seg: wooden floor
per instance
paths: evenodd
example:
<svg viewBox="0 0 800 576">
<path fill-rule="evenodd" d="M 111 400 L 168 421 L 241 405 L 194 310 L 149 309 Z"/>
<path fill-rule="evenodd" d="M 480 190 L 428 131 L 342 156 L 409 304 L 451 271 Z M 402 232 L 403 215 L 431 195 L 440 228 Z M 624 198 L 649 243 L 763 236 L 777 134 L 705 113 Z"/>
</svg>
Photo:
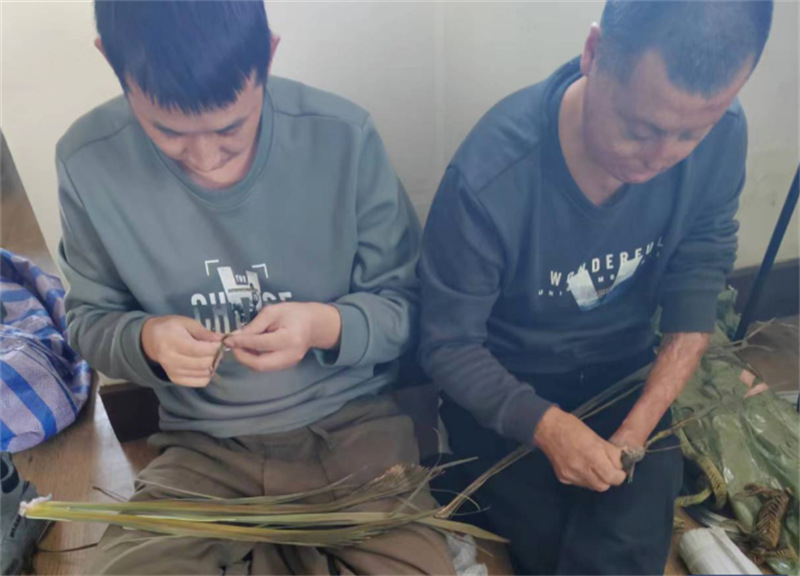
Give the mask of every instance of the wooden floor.
<svg viewBox="0 0 800 576">
<path fill-rule="evenodd" d="M 793 316 L 775 319 L 767 327 L 749 340 L 753 346 L 740 352 L 740 356 L 753 366 L 759 377 L 769 385 L 775 391 L 798 392 L 798 375 L 800 371 L 800 350 L 798 346 L 798 330 L 799 316 Z M 758 330 L 761 325 L 756 323 L 750 330 Z"/>
<path fill-rule="evenodd" d="M 72 501 L 108 501 L 108 497 L 93 488 L 97 486 L 126 497 L 132 493 L 134 474 L 156 455 L 143 443 L 135 443 L 123 449 L 116 439 L 102 404 L 94 394 L 93 400 L 77 423 L 48 442 L 14 456 L 14 461 L 22 477 L 34 483 L 41 495 L 51 494 L 54 499 Z M 43 549 L 60 550 L 78 547 L 97 542 L 105 529 L 103 525 L 72 523 L 54 524 L 40 544 Z M 60 575 L 87 574 L 88 562 L 92 549 L 63 554 L 38 553 L 34 561 L 35 574 Z"/>
</svg>

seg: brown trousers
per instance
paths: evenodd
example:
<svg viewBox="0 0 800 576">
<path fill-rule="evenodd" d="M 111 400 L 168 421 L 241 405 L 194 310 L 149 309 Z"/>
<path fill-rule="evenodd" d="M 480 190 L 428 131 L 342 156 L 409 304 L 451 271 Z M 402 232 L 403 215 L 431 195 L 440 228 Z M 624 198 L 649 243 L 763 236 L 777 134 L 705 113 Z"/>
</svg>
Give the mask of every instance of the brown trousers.
<svg viewBox="0 0 800 576">
<path fill-rule="evenodd" d="M 195 432 L 157 433 L 149 440 L 161 453 L 138 477 L 159 485 L 138 482 L 133 500 L 147 500 L 182 497 L 167 487 L 225 498 L 288 494 L 316 489 L 355 473 L 352 485 L 365 484 L 396 463 L 418 462 L 418 451 L 411 419 L 402 413 L 387 395 L 353 401 L 332 415 L 310 426 L 287 433 L 219 439 Z M 418 525 L 410 525 L 351 547 L 330 549 L 245 543 L 221 540 L 167 537 L 110 526 L 102 539 L 92 563 L 91 574 L 326 574 L 455 574 L 447 543 L 439 533 Z M 358 510 L 387 511 L 398 505 L 396 500 L 383 500 L 363 506 Z M 428 491 L 422 491 L 414 503 L 425 509 L 436 505 Z M 308 502 L 324 502 L 345 495 L 341 489 L 332 494 L 310 498 Z"/>
</svg>

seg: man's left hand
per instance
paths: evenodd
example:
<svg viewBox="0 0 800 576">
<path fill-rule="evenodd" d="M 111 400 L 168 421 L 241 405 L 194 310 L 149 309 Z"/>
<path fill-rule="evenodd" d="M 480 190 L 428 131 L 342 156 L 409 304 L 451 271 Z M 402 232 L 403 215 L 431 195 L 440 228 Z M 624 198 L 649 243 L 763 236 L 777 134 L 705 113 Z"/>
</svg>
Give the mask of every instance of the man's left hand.
<svg viewBox="0 0 800 576">
<path fill-rule="evenodd" d="M 338 311 L 334 306 L 320 303 L 282 303 L 265 306 L 253 320 L 239 331 L 226 338 L 225 343 L 231 348 L 238 362 L 256 371 L 268 372 L 285 370 L 297 366 L 312 348 L 325 349 L 333 349 L 338 346 L 341 333 L 341 319 Z"/>
<path fill-rule="evenodd" d="M 644 448 L 650 433 L 633 430 L 622 426 L 609 438 L 609 442 L 619 448 Z"/>
</svg>

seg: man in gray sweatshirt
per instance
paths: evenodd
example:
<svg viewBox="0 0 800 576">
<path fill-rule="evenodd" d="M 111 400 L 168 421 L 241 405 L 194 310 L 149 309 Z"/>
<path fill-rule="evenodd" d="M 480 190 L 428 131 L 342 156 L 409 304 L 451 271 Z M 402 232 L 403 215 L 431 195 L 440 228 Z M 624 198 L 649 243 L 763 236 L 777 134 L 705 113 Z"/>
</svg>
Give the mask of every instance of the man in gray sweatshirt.
<svg viewBox="0 0 800 576">
<path fill-rule="evenodd" d="M 737 223 L 734 219 L 745 174 L 747 134 L 744 112 L 735 97 L 757 64 L 770 30 L 771 1 L 609 1 L 599 26 L 592 26 L 581 56 L 560 67 L 549 78 L 503 99 L 478 122 L 447 168 L 427 221 L 420 267 L 422 283 L 421 357 L 425 369 L 445 391 L 442 415 L 457 457 L 479 456 L 471 465 L 474 476 L 522 443 L 541 449 L 492 479 L 478 495 L 492 529 L 511 539 L 513 560 L 521 574 L 662 574 L 671 542 L 673 502 L 681 483 L 681 453 L 668 445 L 644 457 L 629 485 L 621 463 L 621 448 L 641 448 L 653 432 L 669 426 L 668 409 L 694 371 L 714 328 L 717 298 L 735 259 Z M 637 375 L 646 380 L 642 393 L 624 399 L 583 423 L 570 412 L 619 380 Z M 660 328 L 665 336 L 654 364 L 654 314 L 658 305 L 662 310 Z"/>
<path fill-rule="evenodd" d="M 70 286 L 67 302 L 70 342 L 96 370 L 155 389 L 161 404 L 161 433 L 152 440 L 162 453 L 141 475 L 135 499 L 173 497 L 187 491 L 221 497 L 261 496 L 317 489 L 353 473 L 351 484 L 365 483 L 396 463 L 418 460 L 412 424 L 382 392 L 395 380 L 397 359 L 413 341 L 418 306 L 415 268 L 420 238 L 419 224 L 367 112 L 339 97 L 267 74 L 279 40 L 269 30 L 262 2 L 96 1 L 98 46 L 119 78 L 125 94 L 102 105 L 77 121 L 57 145 L 57 162 L 63 231 L 59 259 Z M 453 573 L 444 538 L 433 532 L 412 526 L 349 548 L 334 550 L 300 549 L 185 539 L 143 538 L 144 534 L 111 527 L 99 545 L 92 573 L 392 573 Z M 231 352 L 214 365 L 224 335 Z M 422 507 L 435 504 L 425 490 L 417 499 Z M 396 503 L 379 501 L 372 509 L 389 510 Z"/>
</svg>

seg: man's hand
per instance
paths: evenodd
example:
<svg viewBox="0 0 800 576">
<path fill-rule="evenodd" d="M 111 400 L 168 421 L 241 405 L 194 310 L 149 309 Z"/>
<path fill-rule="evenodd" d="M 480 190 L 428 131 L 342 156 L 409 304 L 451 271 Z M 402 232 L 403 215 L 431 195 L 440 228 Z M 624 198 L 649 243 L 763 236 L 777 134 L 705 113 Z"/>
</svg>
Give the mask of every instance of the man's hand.
<svg viewBox="0 0 800 576">
<path fill-rule="evenodd" d="M 564 484 L 576 485 L 600 492 L 604 492 L 612 486 L 621 485 L 627 476 L 622 469 L 620 449 L 604 440 L 576 417 L 554 406 L 548 409 L 542 417 L 536 429 L 533 442 L 543 451 L 550 461 L 557 477 Z"/>
<path fill-rule="evenodd" d="M 255 371 L 266 372 L 285 370 L 297 365 L 312 348 L 327 350 L 337 348 L 341 334 L 341 318 L 337 309 L 332 305 L 317 303 L 281 303 L 266 306 L 261 310 L 256 318 L 238 332 L 233 334 L 226 339 L 226 345 L 230 347 L 239 362 Z"/>
<path fill-rule="evenodd" d="M 150 360 L 159 364 L 163 368 L 171 382 L 179 385 L 191 387 L 204 387 L 209 383 L 212 372 L 212 364 L 222 336 L 206 329 L 202 324 L 193 319 L 183 316 L 169 315 L 148 318 L 144 323 L 141 334 L 142 349 Z"/>
<path fill-rule="evenodd" d="M 611 437 L 609 440 L 610 443 L 620 448 L 629 448 L 633 449 L 640 448 L 644 448 L 648 439 L 648 432 L 640 431 L 636 431 L 623 426 L 621 426 Z"/>
<path fill-rule="evenodd" d="M 664 336 L 659 352 L 641 395 L 610 441 L 618 446 L 643 447 L 661 419 L 693 375 L 710 341 L 710 333 L 671 333 Z"/>
</svg>

